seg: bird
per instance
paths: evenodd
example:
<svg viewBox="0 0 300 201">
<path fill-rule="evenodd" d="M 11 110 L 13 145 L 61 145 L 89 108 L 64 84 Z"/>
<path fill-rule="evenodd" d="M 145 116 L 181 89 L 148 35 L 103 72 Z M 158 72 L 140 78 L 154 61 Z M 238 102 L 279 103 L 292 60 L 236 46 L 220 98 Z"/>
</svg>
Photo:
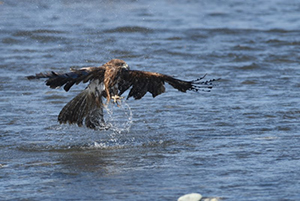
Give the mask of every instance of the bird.
<svg viewBox="0 0 300 201">
<path fill-rule="evenodd" d="M 212 87 L 212 83 L 219 79 L 214 79 L 203 81 L 205 75 L 197 79 L 190 81 L 186 81 L 167 75 L 159 73 L 137 70 L 131 70 L 126 62 L 120 59 L 113 59 L 99 67 L 83 67 L 78 69 L 70 68 L 70 71 L 65 73 L 58 73 L 53 71 L 44 73 L 38 73 L 34 75 L 27 76 L 27 80 L 39 79 L 46 78 L 45 84 L 53 89 L 62 87 L 67 93 L 74 84 L 85 83 L 89 82 L 86 88 L 65 105 L 60 112 L 58 116 L 58 120 L 60 124 L 76 124 L 80 127 L 84 125 L 88 128 L 95 129 L 105 128 L 105 122 L 103 116 L 103 108 L 111 102 L 115 103 L 119 105 L 122 99 L 121 95 L 126 91 L 129 90 L 127 98 L 141 99 L 147 92 L 151 93 L 153 98 L 165 92 L 165 83 L 167 83 L 180 92 L 193 91 L 197 92 L 201 90 L 204 91 L 209 91 Z M 105 104 L 103 101 L 104 97 L 106 100 Z"/>
</svg>

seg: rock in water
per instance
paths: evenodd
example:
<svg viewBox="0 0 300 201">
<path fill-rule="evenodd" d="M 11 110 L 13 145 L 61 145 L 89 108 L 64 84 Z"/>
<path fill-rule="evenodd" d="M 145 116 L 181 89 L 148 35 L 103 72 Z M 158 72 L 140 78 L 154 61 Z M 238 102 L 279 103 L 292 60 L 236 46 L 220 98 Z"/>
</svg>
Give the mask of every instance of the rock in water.
<svg viewBox="0 0 300 201">
<path fill-rule="evenodd" d="M 190 193 L 192 194 L 187 194 L 180 197 L 179 197 L 177 201 L 199 201 L 202 197 L 202 195 L 197 193 Z"/>
</svg>

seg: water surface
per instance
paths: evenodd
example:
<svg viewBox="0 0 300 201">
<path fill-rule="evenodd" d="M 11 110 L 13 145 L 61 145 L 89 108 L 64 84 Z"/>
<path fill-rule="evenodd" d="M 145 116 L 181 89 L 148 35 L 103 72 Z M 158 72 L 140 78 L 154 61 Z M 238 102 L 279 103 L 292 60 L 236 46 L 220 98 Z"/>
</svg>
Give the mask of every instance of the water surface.
<svg viewBox="0 0 300 201">
<path fill-rule="evenodd" d="M 299 200 L 300 132 L 299 122 L 300 114 L 299 94 L 300 28 L 300 3 L 295 0 L 224 1 L 210 0 L 199 1 L 130 1 L 11 1 L 7 0 L 0 3 L 0 103 L 1 107 L 0 120 L 0 200 L 175 200 L 183 194 L 197 192 L 208 198 L 218 197 L 222 200 Z M 167 92 L 153 99 L 149 94 L 141 100 L 128 99 L 120 108 L 111 106 L 106 113 L 106 120 L 114 126 L 108 131 L 95 131 L 75 126 L 59 125 L 57 116 L 64 105 L 86 86 L 79 85 L 67 93 L 61 89 L 53 90 L 46 87 L 43 81 L 27 81 L 24 76 L 47 71 L 67 71 L 69 67 L 98 66 L 113 58 L 124 59 L 132 69 L 146 70 L 172 75 L 185 80 L 192 80 L 207 74 L 207 79 L 221 78 L 211 92 L 181 93 L 167 85 Z"/>
</svg>

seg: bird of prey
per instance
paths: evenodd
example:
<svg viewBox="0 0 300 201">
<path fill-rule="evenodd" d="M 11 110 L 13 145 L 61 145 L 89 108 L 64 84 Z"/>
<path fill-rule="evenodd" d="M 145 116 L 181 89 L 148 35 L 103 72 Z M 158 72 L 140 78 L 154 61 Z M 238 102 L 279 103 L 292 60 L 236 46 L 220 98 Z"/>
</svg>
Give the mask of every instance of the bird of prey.
<svg viewBox="0 0 300 201">
<path fill-rule="evenodd" d="M 63 86 L 64 90 L 67 91 L 75 84 L 84 83 L 89 82 L 88 86 L 80 93 L 62 108 L 57 120 L 61 123 L 77 124 L 78 126 L 82 126 L 84 120 L 86 127 L 94 129 L 102 129 L 105 125 L 103 114 L 103 107 L 111 102 L 110 100 L 118 104 L 122 98 L 121 96 L 126 90 L 130 89 L 127 98 L 141 99 L 148 91 L 155 97 L 165 91 L 165 82 L 169 84 L 176 89 L 182 92 L 186 92 L 187 90 L 194 91 L 205 90 L 209 91 L 212 87 L 212 83 L 215 79 L 204 81 L 202 81 L 205 76 L 192 81 L 185 81 L 166 75 L 158 73 L 135 70 L 130 70 L 129 67 L 125 61 L 118 59 L 113 59 L 99 67 L 85 67 L 78 69 L 70 69 L 70 72 L 64 73 L 49 72 L 47 73 L 40 73 L 31 76 L 27 76 L 28 80 L 35 79 L 46 78 L 46 85 L 52 88 L 58 88 Z M 103 98 L 106 98 L 106 103 L 103 103 Z"/>
</svg>

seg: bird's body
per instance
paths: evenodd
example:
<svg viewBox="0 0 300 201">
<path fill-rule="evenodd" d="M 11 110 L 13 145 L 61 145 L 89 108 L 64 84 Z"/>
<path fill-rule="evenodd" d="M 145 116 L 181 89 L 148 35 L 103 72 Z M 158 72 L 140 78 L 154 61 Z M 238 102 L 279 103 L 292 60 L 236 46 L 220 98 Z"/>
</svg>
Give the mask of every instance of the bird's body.
<svg viewBox="0 0 300 201">
<path fill-rule="evenodd" d="M 102 99 L 106 97 L 106 104 L 108 104 L 112 98 L 116 102 L 120 100 L 120 96 L 127 90 L 130 89 L 127 98 L 134 97 L 136 100 L 142 98 L 148 91 L 154 97 L 166 91 L 163 83 L 167 82 L 173 87 L 182 92 L 186 92 L 188 90 L 197 91 L 200 89 L 211 89 L 211 84 L 214 80 L 202 81 L 203 77 L 193 81 L 183 81 L 163 74 L 151 72 L 132 70 L 131 71 L 125 61 L 118 59 L 114 59 L 99 67 L 85 67 L 77 70 L 72 68 L 70 73 L 57 73 L 53 72 L 49 73 L 40 73 L 33 76 L 28 76 L 27 79 L 34 79 L 47 78 L 46 84 L 52 88 L 63 87 L 66 92 L 75 84 L 90 82 L 89 85 L 79 94 L 68 103 L 61 111 L 58 117 L 58 121 L 61 123 L 77 124 L 78 126 L 82 126 L 84 120 L 86 126 L 90 128 L 102 128 L 105 124 L 103 117 L 103 108 L 104 104 Z"/>
</svg>

